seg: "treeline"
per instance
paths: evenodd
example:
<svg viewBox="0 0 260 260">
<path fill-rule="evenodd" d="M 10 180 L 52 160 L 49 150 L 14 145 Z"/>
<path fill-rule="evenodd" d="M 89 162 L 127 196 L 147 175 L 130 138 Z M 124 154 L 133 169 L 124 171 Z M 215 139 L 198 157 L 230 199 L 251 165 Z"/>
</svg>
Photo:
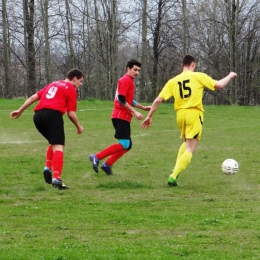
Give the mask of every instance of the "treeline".
<svg viewBox="0 0 260 260">
<path fill-rule="evenodd" d="M 197 60 L 197 70 L 207 73 L 217 80 L 223 77 L 230 71 L 238 72 L 238 78 L 234 81 L 224 90 L 213 92 L 205 92 L 204 102 L 210 104 L 225 104 L 256 105 L 260 103 L 260 22 L 260 2 L 256 0 L 134 0 L 32 0 L 14 1 L 1 0 L 0 35 L 0 97 L 5 98 L 28 97 L 49 82 L 64 77 L 67 71 L 71 68 L 77 67 L 83 71 L 85 75 L 84 84 L 79 93 L 79 99 L 85 99 L 91 97 L 101 99 L 113 99 L 118 78 L 124 74 L 126 62 L 132 58 L 139 59 L 142 63 L 141 74 L 136 82 L 137 88 L 137 99 L 141 101 L 152 101 L 166 82 L 172 77 L 181 71 L 180 63 L 184 54 L 192 54 Z"/>
</svg>

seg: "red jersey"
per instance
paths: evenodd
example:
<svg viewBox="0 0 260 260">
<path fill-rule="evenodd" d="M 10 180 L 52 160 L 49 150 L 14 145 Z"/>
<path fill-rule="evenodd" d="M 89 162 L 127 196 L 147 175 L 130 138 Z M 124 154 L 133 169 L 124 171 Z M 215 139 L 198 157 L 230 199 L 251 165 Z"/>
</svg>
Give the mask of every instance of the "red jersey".
<svg viewBox="0 0 260 260">
<path fill-rule="evenodd" d="M 75 88 L 70 82 L 63 80 L 58 80 L 60 81 L 53 82 L 49 84 L 42 89 L 37 92 L 37 94 L 40 100 L 39 102 L 34 109 L 34 111 L 37 111 L 43 109 L 50 109 L 59 111 L 63 114 L 64 114 L 68 111 L 76 111 L 77 109 L 77 93 Z"/>
<path fill-rule="evenodd" d="M 125 96 L 126 102 L 130 105 L 132 105 L 134 98 L 134 94 L 135 88 L 133 79 L 127 74 L 126 73 L 123 77 L 118 80 L 117 88 L 114 101 L 114 108 L 112 113 L 111 118 L 118 118 L 126 121 L 131 122 L 132 116 L 133 116 L 131 112 L 120 103 L 118 99 L 118 95 L 122 95 Z"/>
</svg>

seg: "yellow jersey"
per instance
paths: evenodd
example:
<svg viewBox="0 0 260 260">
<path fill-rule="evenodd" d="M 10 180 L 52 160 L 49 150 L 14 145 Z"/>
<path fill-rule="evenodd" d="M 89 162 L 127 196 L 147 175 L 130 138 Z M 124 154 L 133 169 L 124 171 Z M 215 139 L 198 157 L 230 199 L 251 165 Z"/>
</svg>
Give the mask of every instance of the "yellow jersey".
<svg viewBox="0 0 260 260">
<path fill-rule="evenodd" d="M 214 87 L 217 81 L 213 79 L 205 73 L 198 72 L 194 72 L 187 70 L 169 80 L 160 92 L 159 97 L 164 98 L 162 99 L 167 100 L 171 97 L 174 97 L 174 108 L 175 110 L 192 108 L 196 108 L 204 112 L 202 103 L 203 91 L 205 87 L 206 87 L 214 91 Z"/>
</svg>

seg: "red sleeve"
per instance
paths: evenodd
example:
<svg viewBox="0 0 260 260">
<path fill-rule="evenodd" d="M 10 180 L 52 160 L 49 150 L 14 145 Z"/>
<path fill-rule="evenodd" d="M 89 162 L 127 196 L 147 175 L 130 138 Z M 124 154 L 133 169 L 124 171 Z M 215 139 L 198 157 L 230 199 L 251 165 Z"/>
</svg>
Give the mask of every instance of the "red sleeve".
<svg viewBox="0 0 260 260">
<path fill-rule="evenodd" d="M 77 111 L 77 93 L 74 87 L 70 87 L 70 94 L 68 96 L 67 105 L 67 109 L 68 113 L 70 111 L 75 111 L 73 112 Z"/>
</svg>

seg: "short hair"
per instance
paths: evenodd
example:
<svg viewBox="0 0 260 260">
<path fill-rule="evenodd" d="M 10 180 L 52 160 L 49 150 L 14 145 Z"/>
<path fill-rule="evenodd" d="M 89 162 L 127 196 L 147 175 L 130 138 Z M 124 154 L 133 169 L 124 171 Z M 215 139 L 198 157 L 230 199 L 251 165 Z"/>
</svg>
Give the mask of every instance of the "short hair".
<svg viewBox="0 0 260 260">
<path fill-rule="evenodd" d="M 192 62 L 195 62 L 195 58 L 194 57 L 190 55 L 186 55 L 183 59 L 182 65 L 187 67 L 190 66 Z"/>
<path fill-rule="evenodd" d="M 126 67 L 127 69 L 129 67 L 131 69 L 135 66 L 137 66 L 141 68 L 141 63 L 138 61 L 134 59 L 132 59 L 128 61 Z"/>
<path fill-rule="evenodd" d="M 66 78 L 70 80 L 72 80 L 75 76 L 77 79 L 81 79 L 83 77 L 84 79 L 84 75 L 82 71 L 78 69 L 75 68 L 70 70 L 67 72 Z"/>
</svg>

